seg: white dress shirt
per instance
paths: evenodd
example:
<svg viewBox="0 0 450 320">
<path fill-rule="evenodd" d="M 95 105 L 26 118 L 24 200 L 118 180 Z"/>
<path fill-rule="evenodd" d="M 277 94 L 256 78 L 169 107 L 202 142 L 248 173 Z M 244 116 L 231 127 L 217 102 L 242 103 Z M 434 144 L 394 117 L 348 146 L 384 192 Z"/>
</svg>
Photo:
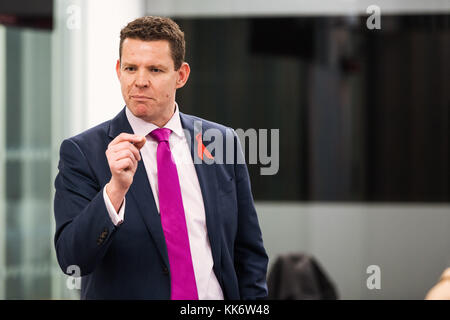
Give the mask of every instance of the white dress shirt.
<svg viewBox="0 0 450 320">
<path fill-rule="evenodd" d="M 204 204 L 199 182 L 193 162 L 189 145 L 184 134 L 177 105 L 172 117 L 164 127 L 172 130 L 169 140 L 170 149 L 176 164 L 180 185 L 183 205 L 185 213 L 190 246 L 198 294 L 200 300 L 214 299 L 223 300 L 223 293 L 213 270 L 213 259 L 207 231 Z M 126 116 L 135 134 L 146 137 L 146 142 L 140 151 L 141 155 L 148 177 L 156 205 L 159 213 L 159 206 L 156 151 L 158 143 L 150 137 L 149 133 L 158 127 L 135 116 L 126 107 Z M 105 204 L 113 223 L 117 225 L 123 222 L 125 213 L 125 199 L 118 214 L 115 210 L 104 188 L 103 193 Z"/>
</svg>

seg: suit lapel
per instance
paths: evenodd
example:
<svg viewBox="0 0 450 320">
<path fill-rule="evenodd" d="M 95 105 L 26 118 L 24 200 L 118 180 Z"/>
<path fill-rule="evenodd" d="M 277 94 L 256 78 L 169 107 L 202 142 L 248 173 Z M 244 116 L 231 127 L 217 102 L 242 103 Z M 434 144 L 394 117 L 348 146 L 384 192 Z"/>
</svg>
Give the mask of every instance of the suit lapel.
<svg viewBox="0 0 450 320">
<path fill-rule="evenodd" d="M 132 197 L 144 222 L 146 227 L 154 241 L 166 266 L 169 267 L 169 263 L 166 244 L 159 214 L 158 214 L 155 202 L 143 161 L 139 161 L 137 170 L 134 177 L 133 182 L 127 194 L 127 201 L 133 200 L 128 195 Z M 134 134 L 134 133 L 128 121 L 124 108 L 111 122 L 109 134 L 111 140 L 123 132 Z"/>
<path fill-rule="evenodd" d="M 220 237 L 218 227 L 220 224 L 219 217 L 216 210 L 217 202 L 217 194 L 218 186 L 215 168 L 215 164 L 208 164 L 204 163 L 196 164 L 195 157 L 198 157 L 197 152 L 196 153 L 197 147 L 194 134 L 198 132 L 194 128 L 194 118 L 180 112 L 182 127 L 190 133 L 190 141 L 191 154 L 199 182 L 202 194 L 205 210 L 207 231 L 211 247 L 214 264 L 214 268 L 217 278 L 219 279 L 221 260 L 221 248 Z M 203 128 L 206 123 L 202 122 L 202 135 L 203 137 L 203 131 L 209 128 Z"/>
</svg>

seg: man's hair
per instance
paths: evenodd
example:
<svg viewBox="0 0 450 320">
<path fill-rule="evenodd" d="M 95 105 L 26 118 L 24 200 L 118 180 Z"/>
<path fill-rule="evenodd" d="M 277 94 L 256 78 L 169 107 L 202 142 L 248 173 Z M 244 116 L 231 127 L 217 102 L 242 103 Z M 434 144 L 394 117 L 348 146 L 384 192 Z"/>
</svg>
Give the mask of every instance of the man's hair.
<svg viewBox="0 0 450 320">
<path fill-rule="evenodd" d="M 120 32 L 120 37 L 119 56 L 121 61 L 123 41 L 127 38 L 136 39 L 145 41 L 164 40 L 168 40 L 172 58 L 174 62 L 175 70 L 178 70 L 181 66 L 185 57 L 185 43 L 184 34 L 176 23 L 171 18 L 152 16 L 146 16 L 137 19 L 127 24 Z"/>
</svg>

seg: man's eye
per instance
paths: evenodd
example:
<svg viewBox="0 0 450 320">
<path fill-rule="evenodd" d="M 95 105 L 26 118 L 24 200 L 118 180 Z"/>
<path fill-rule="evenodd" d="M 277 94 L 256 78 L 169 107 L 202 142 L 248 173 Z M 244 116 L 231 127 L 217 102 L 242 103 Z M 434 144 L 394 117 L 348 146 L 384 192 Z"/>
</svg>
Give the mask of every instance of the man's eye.
<svg viewBox="0 0 450 320">
<path fill-rule="evenodd" d="M 125 67 L 125 70 L 128 71 L 133 71 L 136 69 L 133 67 Z"/>
<path fill-rule="evenodd" d="M 151 72 L 161 72 L 161 70 L 157 68 L 153 68 L 152 67 Z"/>
</svg>

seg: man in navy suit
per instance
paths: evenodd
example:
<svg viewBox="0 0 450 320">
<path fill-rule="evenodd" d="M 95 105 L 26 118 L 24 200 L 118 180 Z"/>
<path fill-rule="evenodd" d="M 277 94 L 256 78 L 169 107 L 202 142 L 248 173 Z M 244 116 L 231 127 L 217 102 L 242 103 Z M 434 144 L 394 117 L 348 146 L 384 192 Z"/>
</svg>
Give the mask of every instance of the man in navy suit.
<svg viewBox="0 0 450 320">
<path fill-rule="evenodd" d="M 184 60 L 185 45 L 183 33 L 172 19 L 157 17 L 143 17 L 129 23 L 121 32 L 119 58 L 116 68 L 126 106 L 116 117 L 63 142 L 60 151 L 59 173 L 56 178 L 54 206 L 56 223 L 55 244 L 58 262 L 66 274 L 75 266 L 80 270 L 82 278 L 81 299 L 264 299 L 267 295 L 266 275 L 268 262 L 254 205 L 247 168 L 238 158 L 243 155 L 235 130 L 199 118 L 181 113 L 175 101 L 176 90 L 184 86 L 191 70 Z M 230 143 L 223 154 L 211 151 L 202 142 L 202 133 L 212 129 Z M 227 158 L 234 161 L 217 161 L 219 157 Z"/>
</svg>

